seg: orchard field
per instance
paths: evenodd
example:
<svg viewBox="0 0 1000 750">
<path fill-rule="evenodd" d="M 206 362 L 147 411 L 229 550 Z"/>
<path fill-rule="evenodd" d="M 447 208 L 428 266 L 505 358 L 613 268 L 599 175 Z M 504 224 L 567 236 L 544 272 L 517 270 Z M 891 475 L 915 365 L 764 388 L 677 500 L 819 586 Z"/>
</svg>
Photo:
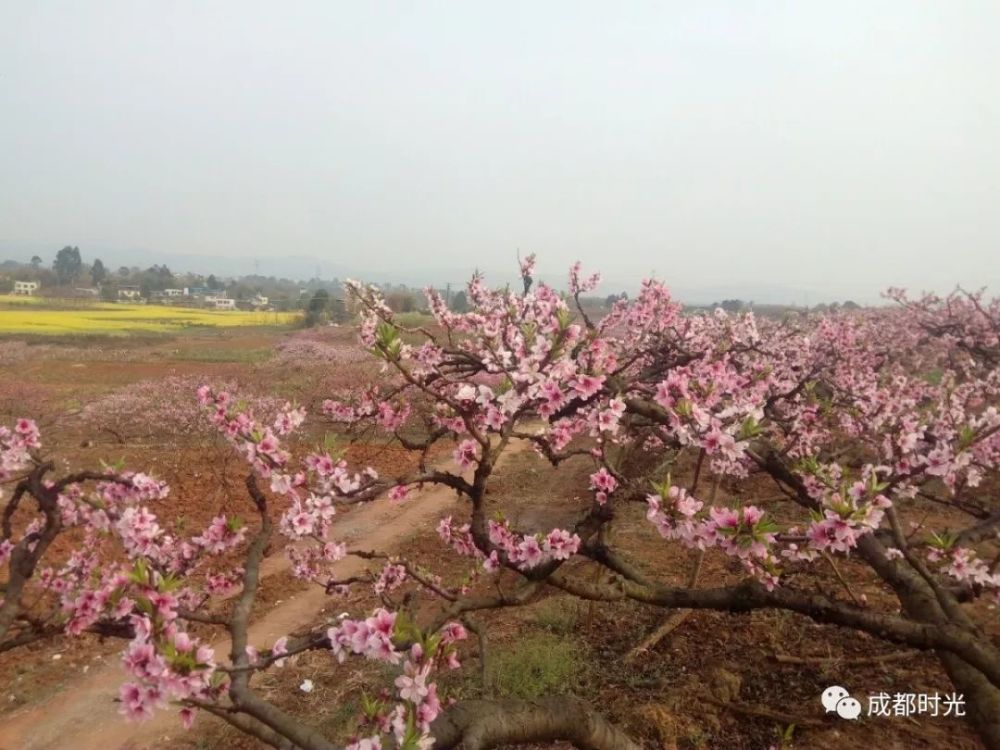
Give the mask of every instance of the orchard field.
<svg viewBox="0 0 1000 750">
<path fill-rule="evenodd" d="M 983 298 L 895 299 L 886 308 L 757 322 L 751 315 L 685 314 L 657 282 L 596 320 L 573 301 L 594 286 L 573 269 L 568 297 L 532 283 L 530 258 L 523 268 L 524 294 L 469 285 L 470 313 L 454 314 L 432 295 L 430 317 L 398 321 L 372 289 L 353 288 L 361 316 L 348 326 L 296 329 L 237 315 L 114 305 L 38 312 L 0 303 L 0 469 L 4 526 L 0 541 L 0 750 L 56 748 L 321 748 L 550 746 L 553 742 L 604 748 L 995 748 L 1000 740 L 997 586 L 1000 308 Z M 865 715 L 853 722 L 823 710 L 820 695 L 837 684 L 867 707 L 875 694 L 961 695 L 964 715 Z"/>
</svg>

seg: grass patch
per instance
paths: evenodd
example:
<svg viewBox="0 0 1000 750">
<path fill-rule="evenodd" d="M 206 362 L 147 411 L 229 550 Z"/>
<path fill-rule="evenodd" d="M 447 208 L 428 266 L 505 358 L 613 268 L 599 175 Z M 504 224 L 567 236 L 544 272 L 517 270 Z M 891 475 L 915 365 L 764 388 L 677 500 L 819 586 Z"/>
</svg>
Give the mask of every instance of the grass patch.
<svg viewBox="0 0 1000 750">
<path fill-rule="evenodd" d="M 316 729 L 328 736 L 342 736 L 348 729 L 352 729 L 356 719 L 361 710 L 361 706 L 359 702 L 351 697 L 335 704 L 330 714 L 324 716 Z"/>
<path fill-rule="evenodd" d="M 412 328 L 429 325 L 435 322 L 434 317 L 430 314 L 418 312 L 411 312 L 407 313 L 395 313 L 393 317 L 394 322 L 400 325 L 408 328 Z"/>
<path fill-rule="evenodd" d="M 160 344 L 175 338 L 174 332 L 158 331 L 133 332 L 126 338 L 119 334 L 97 333 L 54 333 L 50 334 L 32 333 L 17 333 L 2 330 L 3 317 L 0 311 L 0 341 L 15 341 L 22 342 L 30 346 L 35 345 L 75 347 L 90 346 L 138 347 L 148 345 Z"/>
<path fill-rule="evenodd" d="M 498 649 L 489 655 L 487 679 L 495 694 L 505 697 L 532 699 L 545 695 L 571 692 L 584 669 L 585 663 L 578 644 L 571 639 L 561 638 L 551 633 L 541 633 L 525 636 L 512 645 Z"/>
<path fill-rule="evenodd" d="M 253 364 L 265 361 L 272 356 L 273 350 L 266 348 L 260 349 L 202 349 L 178 350 L 170 356 L 170 360 L 213 363 L 238 363 Z"/>
<path fill-rule="evenodd" d="M 580 613 L 579 602 L 573 599 L 559 596 L 546 599 L 538 605 L 534 613 L 534 620 L 537 625 L 545 630 L 558 635 L 564 635 L 573 632 L 579 623 Z"/>
</svg>

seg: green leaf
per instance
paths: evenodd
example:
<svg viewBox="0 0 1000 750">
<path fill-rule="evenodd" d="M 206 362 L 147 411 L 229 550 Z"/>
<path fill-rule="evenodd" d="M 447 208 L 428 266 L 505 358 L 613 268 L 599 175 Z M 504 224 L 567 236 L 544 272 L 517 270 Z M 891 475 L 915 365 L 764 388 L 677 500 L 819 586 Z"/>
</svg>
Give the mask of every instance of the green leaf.
<svg viewBox="0 0 1000 750">
<path fill-rule="evenodd" d="M 168 574 L 162 578 L 157 587 L 159 591 L 166 593 L 177 589 L 182 585 L 182 581 L 171 574 Z"/>
<path fill-rule="evenodd" d="M 141 557 L 135 563 L 132 570 L 129 574 L 129 580 L 138 584 L 144 584 L 148 583 L 148 570 L 144 561 Z"/>
<path fill-rule="evenodd" d="M 975 430 L 970 425 L 964 425 L 959 432 L 959 451 L 963 450 L 971 446 L 976 436 Z"/>
<path fill-rule="evenodd" d="M 956 536 L 947 532 L 943 532 L 939 534 L 936 532 L 932 532 L 928 542 L 931 546 L 941 550 L 948 550 L 952 548 L 957 540 Z"/>
<path fill-rule="evenodd" d="M 368 695 L 366 691 L 362 691 L 361 702 L 362 711 L 365 716 L 370 719 L 374 718 L 380 713 L 381 703 L 379 700 Z"/>
<path fill-rule="evenodd" d="M 396 617 L 392 636 L 393 640 L 401 642 L 412 641 L 420 642 L 422 639 L 422 635 L 421 631 L 414 621 L 404 611 L 399 611 Z"/>
<path fill-rule="evenodd" d="M 799 470 L 803 473 L 814 475 L 818 474 L 820 471 L 820 464 L 815 456 L 807 456 L 800 459 L 799 464 Z"/>
<path fill-rule="evenodd" d="M 669 472 L 663 482 L 658 484 L 654 481 L 650 480 L 650 483 L 655 493 L 665 500 L 668 498 L 669 492 L 672 482 L 671 474 Z"/>
<path fill-rule="evenodd" d="M 772 519 L 763 516 L 754 527 L 755 534 L 766 534 L 777 533 L 779 528 L 776 522 Z"/>
<path fill-rule="evenodd" d="M 760 434 L 761 430 L 760 426 L 756 419 L 750 416 L 742 423 L 738 440 L 747 440 L 756 437 Z"/>
</svg>

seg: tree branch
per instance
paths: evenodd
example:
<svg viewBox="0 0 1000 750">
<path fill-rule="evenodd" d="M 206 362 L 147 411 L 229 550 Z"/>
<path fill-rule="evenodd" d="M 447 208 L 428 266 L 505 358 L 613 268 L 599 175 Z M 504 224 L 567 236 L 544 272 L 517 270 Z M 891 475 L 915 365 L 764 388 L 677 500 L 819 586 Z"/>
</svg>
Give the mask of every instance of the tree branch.
<svg viewBox="0 0 1000 750">
<path fill-rule="evenodd" d="M 568 741 L 581 750 L 641 750 L 641 746 L 582 701 L 570 696 L 544 698 L 532 701 L 511 700 L 497 701 L 463 701 L 452 706 L 433 723 L 430 733 L 435 737 L 434 750 L 449 750 L 460 747 L 464 750 L 486 750 L 502 745 Z"/>
</svg>

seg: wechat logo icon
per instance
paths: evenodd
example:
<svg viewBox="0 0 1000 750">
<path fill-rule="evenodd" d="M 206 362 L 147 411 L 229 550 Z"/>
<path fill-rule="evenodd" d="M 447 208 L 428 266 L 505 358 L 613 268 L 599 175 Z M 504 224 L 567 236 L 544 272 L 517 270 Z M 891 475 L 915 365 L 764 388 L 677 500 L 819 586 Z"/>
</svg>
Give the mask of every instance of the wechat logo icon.
<svg viewBox="0 0 1000 750">
<path fill-rule="evenodd" d="M 827 713 L 836 713 L 841 719 L 856 720 L 860 715 L 862 710 L 860 702 L 851 696 L 845 688 L 838 686 L 830 686 L 824 690 L 821 696 L 821 702 Z"/>
</svg>

